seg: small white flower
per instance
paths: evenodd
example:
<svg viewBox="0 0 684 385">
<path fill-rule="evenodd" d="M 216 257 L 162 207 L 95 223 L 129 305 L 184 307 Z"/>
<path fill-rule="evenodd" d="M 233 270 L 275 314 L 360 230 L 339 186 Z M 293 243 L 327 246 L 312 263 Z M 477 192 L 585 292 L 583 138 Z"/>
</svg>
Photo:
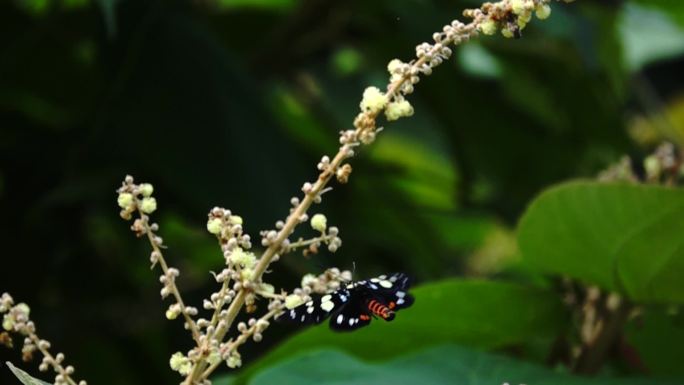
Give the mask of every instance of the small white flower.
<svg viewBox="0 0 684 385">
<path fill-rule="evenodd" d="M 398 102 L 393 102 L 388 105 L 385 111 L 385 113 L 387 120 L 392 121 L 399 119 L 399 118 L 412 116 L 414 112 L 412 105 L 406 100 L 403 100 Z"/>
<path fill-rule="evenodd" d="M 170 306 L 169 307 L 165 314 L 167 319 L 172 320 L 176 319 L 180 314 L 181 312 L 180 306 L 178 304 L 174 304 Z"/>
<path fill-rule="evenodd" d="M 143 197 L 150 197 L 152 194 L 154 190 L 153 184 L 145 183 L 139 186 L 139 189 Z"/>
<path fill-rule="evenodd" d="M 30 313 L 30 307 L 25 303 L 20 303 L 16 305 L 14 309 L 21 314 L 28 318 L 28 317 Z"/>
<path fill-rule="evenodd" d="M 213 350 L 215 351 L 212 351 L 207 359 L 208 363 L 212 365 L 216 364 L 221 361 L 221 355 L 218 350 Z"/>
<path fill-rule="evenodd" d="M 273 285 L 265 283 L 262 283 L 260 286 L 261 291 L 265 293 L 272 294 L 275 292 L 275 289 Z"/>
<path fill-rule="evenodd" d="M 230 262 L 236 265 L 239 265 L 245 268 L 252 268 L 256 263 L 256 257 L 253 253 L 249 252 L 245 252 L 242 248 L 236 247 L 232 252 L 229 257 L 229 262 Z"/>
<path fill-rule="evenodd" d="M 4 330 L 9 331 L 13 330 L 14 325 L 14 321 L 9 315 L 5 315 L 3 318 L 2 326 Z"/>
<path fill-rule="evenodd" d="M 651 178 L 656 178 L 661 174 L 662 170 L 661 164 L 659 160 L 655 155 L 651 155 L 644 159 L 644 168 L 646 172 L 647 177 L 653 179 Z"/>
<path fill-rule="evenodd" d="M 322 233 L 326 231 L 327 225 L 327 219 L 325 215 L 321 214 L 316 214 L 311 218 L 310 223 L 312 228 Z"/>
<path fill-rule="evenodd" d="M 541 4 L 537 6 L 535 10 L 537 18 L 541 20 L 547 19 L 550 16 L 551 12 L 551 7 L 547 4 Z"/>
<path fill-rule="evenodd" d="M 157 203 L 155 198 L 151 197 L 146 197 L 142 199 L 142 200 L 140 208 L 144 213 L 149 214 L 153 213 L 157 208 Z"/>
<path fill-rule="evenodd" d="M 304 287 L 310 286 L 319 280 L 318 279 L 318 278 L 312 274 L 307 274 L 303 276 L 301 282 L 301 286 Z"/>
<path fill-rule="evenodd" d="M 404 64 L 401 60 L 397 59 L 394 59 L 388 63 L 387 69 L 390 74 L 395 74 L 399 72 L 402 67 L 403 69 Z"/>
<path fill-rule="evenodd" d="M 244 268 L 241 272 L 241 276 L 242 280 L 247 281 L 251 280 L 253 279 L 254 271 L 250 268 Z"/>
<path fill-rule="evenodd" d="M 480 31 L 486 35 L 492 35 L 496 33 L 498 26 L 495 20 L 487 19 L 485 22 L 481 23 L 478 27 Z"/>
<path fill-rule="evenodd" d="M 228 367 L 231 368 L 236 368 L 241 366 L 242 364 L 241 357 L 237 354 L 235 353 L 230 355 L 226 361 Z"/>
<path fill-rule="evenodd" d="M 171 369 L 178 372 L 182 375 L 186 375 L 189 374 L 192 367 L 191 361 L 184 355 L 180 352 L 176 352 L 176 353 L 172 355 L 169 362 Z"/>
<path fill-rule="evenodd" d="M 120 193 L 117 199 L 117 202 L 119 206 L 123 209 L 127 209 L 128 208 L 132 205 L 133 201 L 133 195 L 129 193 Z"/>
<path fill-rule="evenodd" d="M 304 300 L 300 295 L 294 294 L 290 295 L 288 295 L 285 299 L 285 305 L 287 309 L 292 309 L 304 303 Z"/>
<path fill-rule="evenodd" d="M 207 223 L 206 227 L 208 232 L 212 234 L 217 235 L 221 232 L 221 230 L 223 222 L 220 218 L 211 218 Z"/>
<path fill-rule="evenodd" d="M 526 0 L 512 0 L 511 3 L 511 9 L 514 14 L 519 15 L 527 11 L 531 3 Z"/>
<path fill-rule="evenodd" d="M 385 94 L 376 87 L 369 87 L 365 89 L 363 94 L 363 98 L 360 104 L 360 108 L 364 111 L 374 112 L 372 113 L 378 112 L 384 108 L 387 103 L 387 99 Z"/>
<path fill-rule="evenodd" d="M 230 222 L 235 225 L 241 225 L 243 224 L 243 220 L 242 217 L 236 215 L 232 215 L 231 217 L 230 215 Z"/>
</svg>

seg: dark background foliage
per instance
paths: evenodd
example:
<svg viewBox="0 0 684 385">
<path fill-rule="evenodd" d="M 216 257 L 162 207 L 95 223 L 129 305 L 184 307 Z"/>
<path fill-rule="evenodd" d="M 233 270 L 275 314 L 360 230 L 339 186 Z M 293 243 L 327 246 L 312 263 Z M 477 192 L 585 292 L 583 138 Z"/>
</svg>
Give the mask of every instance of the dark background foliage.
<svg viewBox="0 0 684 385">
<path fill-rule="evenodd" d="M 349 127 L 365 86 L 386 84 L 385 64 L 394 57 L 410 59 L 414 47 L 475 2 L 450 0 L 364 1 L 227 0 L 163 1 L 13 0 L 0 4 L 0 289 L 29 304 L 43 338 L 49 339 L 92 384 L 172 383 L 178 379 L 168 369 L 168 356 L 190 343 L 179 322 L 166 322 L 155 272 L 149 272 L 147 243 L 135 239 L 117 214 L 115 190 L 126 173 L 154 184 L 159 205 L 158 217 L 172 263 L 182 270 L 180 286 L 195 305 L 212 291 L 208 272 L 222 266 L 220 252 L 204 229 L 207 210 L 216 205 L 227 207 L 245 218 L 245 227 L 254 237 L 287 214 L 289 200 L 307 179 L 313 179 L 319 156 L 335 151 L 338 131 Z M 354 158 L 351 183 L 336 188 L 316 210 L 326 212 L 330 223 L 340 227 L 344 245 L 337 254 L 324 253 L 308 258 L 293 254 L 282 260 L 268 278 L 278 285 L 294 286 L 302 274 L 333 266 L 350 269 L 355 264 L 357 277 L 395 270 L 409 271 L 421 283 L 451 276 L 504 276 L 521 281 L 530 279 L 525 269 L 509 268 L 518 256 L 512 229 L 527 203 L 547 185 L 575 177 L 591 177 L 624 154 L 641 156 L 664 138 L 680 143 L 684 133 L 684 33 L 682 8 L 672 2 L 581 1 L 571 4 L 554 4 L 550 20 L 532 23 L 522 39 L 484 38 L 455 50 L 455 57 L 419 84 L 413 99 L 416 116 L 388 126 L 378 142 Z M 245 361 L 257 356 L 291 332 L 291 327 L 270 329 L 264 343 L 246 349 Z M 18 362 L 17 352 L 0 350 L 0 360 Z M 13 383 L 8 371 L 1 370 L 0 383 Z"/>
</svg>

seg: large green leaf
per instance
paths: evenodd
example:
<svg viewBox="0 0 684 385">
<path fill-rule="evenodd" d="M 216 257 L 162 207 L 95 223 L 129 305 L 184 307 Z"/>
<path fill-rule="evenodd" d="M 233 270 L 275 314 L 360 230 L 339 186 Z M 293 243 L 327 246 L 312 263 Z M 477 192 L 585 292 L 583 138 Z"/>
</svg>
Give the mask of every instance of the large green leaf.
<svg viewBox="0 0 684 385">
<path fill-rule="evenodd" d="M 546 272 L 562 274 L 612 290 L 618 290 L 628 295 L 633 300 L 645 302 L 684 302 L 684 286 L 680 279 L 684 274 L 684 190 L 655 186 L 582 182 L 573 182 L 549 189 L 534 200 L 521 220 L 519 227 L 519 243 L 525 260 L 530 264 Z"/>
<path fill-rule="evenodd" d="M 39 380 L 31 376 L 23 370 L 16 368 L 11 362 L 6 362 L 7 366 L 18 379 L 25 385 L 50 385 L 49 383 Z"/>
<path fill-rule="evenodd" d="M 684 369 L 681 358 L 684 357 L 684 322 L 684 314 L 671 314 L 660 308 L 647 308 L 641 317 L 631 320 L 627 325 L 625 331 L 626 339 L 639 355 L 627 355 L 627 358 L 638 357 L 636 365 L 642 366 L 650 373 L 663 375 L 684 377 Z"/>
<path fill-rule="evenodd" d="M 521 343 L 528 340 L 553 336 L 565 326 L 564 309 L 553 292 L 510 283 L 473 280 L 447 280 L 442 282 L 422 286 L 412 291 L 416 298 L 414 306 L 400 312 L 395 320 L 390 323 L 375 321 L 370 326 L 351 333 L 339 333 L 329 330 L 326 324 L 308 329 L 286 341 L 242 373 L 240 377 L 243 381 L 259 369 L 300 352 L 322 347 L 335 347 L 365 359 L 380 360 L 417 350 L 428 346 L 450 342 L 481 348 L 493 348 Z"/>
<path fill-rule="evenodd" d="M 263 371 L 254 377 L 250 384 L 255 385 L 275 384 L 284 385 L 304 385 L 308 384 L 327 385 L 385 384 L 400 385 L 428 384 L 433 385 L 451 384 L 466 385 L 499 385 L 504 383 L 517 384 L 552 385 L 655 385 L 668 383 L 663 381 L 631 379 L 599 378 L 594 379 L 571 376 L 527 363 L 519 362 L 512 359 L 468 350 L 454 346 L 444 345 L 398 358 L 384 363 L 367 363 L 338 351 L 327 350 L 307 352 Z"/>
<path fill-rule="evenodd" d="M 632 2 L 650 8 L 659 9 L 665 13 L 680 24 L 684 26 L 684 2 L 671 0 L 636 0 Z"/>
<path fill-rule="evenodd" d="M 635 4 L 627 4 L 622 11 L 620 19 L 619 30 L 624 49 L 624 61 L 631 71 L 637 71 L 651 63 L 680 56 L 684 53 L 684 27 L 676 24 L 674 14 L 667 14 L 652 8 L 647 3 L 642 6 Z M 679 8 L 680 14 L 684 11 L 684 2 L 678 1 L 669 1 L 673 8 Z"/>
</svg>

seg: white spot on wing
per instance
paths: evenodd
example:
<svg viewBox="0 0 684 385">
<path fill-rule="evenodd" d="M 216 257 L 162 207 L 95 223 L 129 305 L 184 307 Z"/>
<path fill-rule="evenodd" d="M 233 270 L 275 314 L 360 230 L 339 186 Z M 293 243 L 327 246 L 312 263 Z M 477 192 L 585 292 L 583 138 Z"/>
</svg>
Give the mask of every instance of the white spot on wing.
<svg viewBox="0 0 684 385">
<path fill-rule="evenodd" d="M 292 309 L 289 314 L 290 314 L 290 318 L 294 319 L 296 316 L 296 311 L 293 309 Z"/>
<path fill-rule="evenodd" d="M 338 314 L 337 320 L 337 324 L 341 324 L 343 322 L 344 318 L 344 317 L 341 313 L 339 316 Z"/>
<path fill-rule="evenodd" d="M 357 319 L 351 318 L 350 317 L 348 324 L 349 322 L 349 326 L 353 326 L 356 320 Z"/>
<path fill-rule="evenodd" d="M 404 299 L 403 298 L 399 298 L 396 303 L 398 304 L 396 305 L 400 305 L 404 303 Z"/>
<path fill-rule="evenodd" d="M 304 322 L 306 318 L 305 314 L 304 316 L 303 314 L 301 317 L 301 322 Z"/>
<path fill-rule="evenodd" d="M 370 283 L 372 284 L 369 284 L 369 287 L 374 290 L 378 289 L 378 286 L 374 284 Z"/>
<path fill-rule="evenodd" d="M 340 295 L 339 298 L 341 302 L 346 302 L 347 300 L 347 296 L 343 295 Z"/>
<path fill-rule="evenodd" d="M 307 310 L 306 308 L 307 313 L 311 314 L 314 310 L 314 308 L 312 307 L 307 307 Z"/>
<path fill-rule="evenodd" d="M 326 295 L 321 298 L 321 302 L 327 302 L 331 300 L 332 296 L 328 294 L 329 295 Z"/>
<path fill-rule="evenodd" d="M 391 288 L 393 286 L 391 282 L 387 280 L 383 280 L 379 282 L 380 286 L 384 287 L 385 288 Z"/>
<path fill-rule="evenodd" d="M 321 303 L 321 307 L 324 311 L 329 312 L 334 308 L 334 303 L 330 301 L 326 301 Z"/>
<path fill-rule="evenodd" d="M 377 283 L 381 280 L 377 278 L 376 278 L 372 278 L 370 281 L 374 283 Z"/>
<path fill-rule="evenodd" d="M 399 298 L 403 298 L 405 296 L 405 292 L 401 291 L 398 291 L 394 294 Z"/>
</svg>

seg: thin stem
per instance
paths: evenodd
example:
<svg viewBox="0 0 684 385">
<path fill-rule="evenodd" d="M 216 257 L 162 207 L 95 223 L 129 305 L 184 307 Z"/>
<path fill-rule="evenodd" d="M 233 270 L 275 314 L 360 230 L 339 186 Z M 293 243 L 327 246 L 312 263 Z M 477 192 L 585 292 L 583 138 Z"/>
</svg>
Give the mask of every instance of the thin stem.
<svg viewBox="0 0 684 385">
<path fill-rule="evenodd" d="M 200 336 L 199 329 L 193 319 L 188 314 L 180 293 L 173 279 L 168 284 L 171 290 L 171 292 L 180 308 L 185 321 L 192 333 L 193 340 L 199 345 L 200 341 Z M 168 275 L 169 268 L 161 251 L 161 249 L 154 238 L 154 234 L 149 224 L 148 216 L 138 209 L 147 237 L 151 246 L 158 257 L 157 260 L 164 274 Z"/>
<path fill-rule="evenodd" d="M 227 278 L 223 283 L 221 288 L 219 292 L 219 302 L 214 311 L 212 315 L 211 325 L 215 327 L 218 324 L 219 320 L 220 313 L 225 303 L 224 299 L 225 293 L 228 289 L 230 278 Z"/>
<path fill-rule="evenodd" d="M 66 370 L 61 364 L 57 362 L 56 358 L 41 344 L 38 336 L 34 333 L 29 333 L 28 336 L 41 353 L 47 358 L 49 363 L 53 367 L 54 371 L 62 375 L 67 382 L 71 385 L 77 385 L 77 384 L 66 371 Z"/>
<path fill-rule="evenodd" d="M 326 242 L 332 240 L 334 236 L 326 234 L 306 240 L 300 240 L 291 244 L 287 246 L 287 253 L 295 250 L 298 248 L 304 247 L 320 242 Z"/>
<path fill-rule="evenodd" d="M 237 349 L 238 347 L 246 342 L 248 338 L 252 336 L 257 330 L 257 326 L 259 321 L 256 323 L 238 337 L 235 341 L 231 343 L 227 350 L 223 353 L 227 354 L 231 353 Z M 221 360 L 211 365 L 204 371 L 200 377 L 200 379 L 205 379 L 209 377 L 213 372 L 221 364 Z M 273 309 L 260 318 L 260 320 L 268 321 L 282 310 L 282 306 Z"/>
</svg>

